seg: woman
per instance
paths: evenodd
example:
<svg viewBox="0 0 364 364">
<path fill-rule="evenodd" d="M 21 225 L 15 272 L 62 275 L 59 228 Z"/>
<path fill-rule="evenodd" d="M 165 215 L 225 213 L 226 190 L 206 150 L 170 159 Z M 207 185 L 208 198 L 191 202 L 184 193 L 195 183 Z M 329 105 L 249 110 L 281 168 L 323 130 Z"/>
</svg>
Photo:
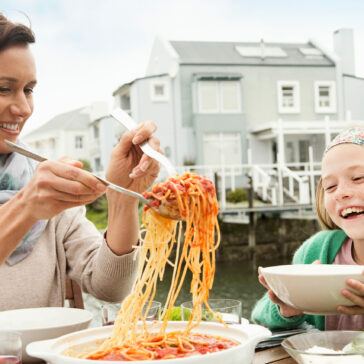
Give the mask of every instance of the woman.
<svg viewBox="0 0 364 364">
<path fill-rule="evenodd" d="M 36 164 L 27 158 L 9 151 L 3 140 L 21 143 L 17 137 L 33 111 L 33 90 L 36 84 L 36 73 L 34 60 L 29 45 L 35 41 L 33 33 L 28 27 L 10 22 L 0 12 L 0 225 L 0 310 L 46 306 L 62 306 L 65 298 L 65 280 L 67 276 L 77 281 L 85 292 L 107 301 L 121 301 L 129 291 L 133 283 L 136 265 L 134 245 L 138 244 L 138 200 L 111 190 L 106 191 L 109 206 L 108 229 L 104 237 L 100 235 L 92 223 L 86 219 L 84 205 L 93 201 L 104 193 L 106 189 L 96 178 L 81 169 L 82 163 L 66 158 Z M 113 151 L 106 176 L 113 183 L 138 192 L 146 191 L 160 171 L 158 163 L 142 153 L 137 145 L 148 139 L 154 149 L 159 150 L 159 141 L 151 135 L 157 129 L 153 122 L 144 122 L 137 130 L 125 133 Z"/>
</svg>

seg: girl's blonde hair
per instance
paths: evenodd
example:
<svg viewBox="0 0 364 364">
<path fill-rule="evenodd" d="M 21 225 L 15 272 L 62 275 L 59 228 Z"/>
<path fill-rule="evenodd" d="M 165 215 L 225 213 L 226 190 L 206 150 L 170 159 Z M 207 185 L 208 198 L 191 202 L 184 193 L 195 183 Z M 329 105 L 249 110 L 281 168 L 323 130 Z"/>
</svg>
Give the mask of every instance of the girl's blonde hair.
<svg viewBox="0 0 364 364">
<path fill-rule="evenodd" d="M 332 220 L 329 215 L 324 205 L 324 190 L 322 185 L 322 181 L 321 176 L 317 186 L 316 194 L 316 198 L 315 202 L 316 206 L 316 211 L 318 218 L 318 220 L 322 228 L 331 230 L 340 229 Z"/>
</svg>

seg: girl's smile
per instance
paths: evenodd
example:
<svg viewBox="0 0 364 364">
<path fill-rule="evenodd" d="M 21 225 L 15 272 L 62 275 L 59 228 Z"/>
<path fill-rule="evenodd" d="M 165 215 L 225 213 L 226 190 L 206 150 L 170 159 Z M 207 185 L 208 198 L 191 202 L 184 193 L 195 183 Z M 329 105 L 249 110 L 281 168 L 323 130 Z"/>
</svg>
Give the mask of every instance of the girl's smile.
<svg viewBox="0 0 364 364">
<path fill-rule="evenodd" d="M 324 191 L 324 201 L 325 207 L 329 215 L 335 224 L 346 232 L 347 235 L 353 239 L 364 240 L 364 231 L 363 227 L 364 223 L 364 150 L 363 146 L 350 143 L 336 145 L 325 154 L 322 164 L 322 184 Z"/>
</svg>

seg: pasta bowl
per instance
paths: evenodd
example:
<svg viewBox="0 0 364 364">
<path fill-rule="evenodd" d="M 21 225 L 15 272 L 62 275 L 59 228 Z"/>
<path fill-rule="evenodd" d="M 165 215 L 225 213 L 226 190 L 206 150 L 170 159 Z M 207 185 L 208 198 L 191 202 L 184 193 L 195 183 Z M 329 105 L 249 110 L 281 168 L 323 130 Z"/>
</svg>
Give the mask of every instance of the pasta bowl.
<svg viewBox="0 0 364 364">
<path fill-rule="evenodd" d="M 0 312 L 0 327 L 10 331 L 15 331 L 21 333 L 22 345 L 23 349 L 22 354 L 23 363 L 35 362 L 40 360 L 31 357 L 25 352 L 26 345 L 31 342 L 45 339 L 54 338 L 76 331 L 87 328 L 92 320 L 93 316 L 89 311 L 81 309 L 61 307 L 40 307 L 38 308 L 28 308 L 4 311 Z"/>
<path fill-rule="evenodd" d="M 291 265 L 282 265 L 262 268 L 261 272 L 265 279 L 268 285 L 279 299 L 285 303 L 298 309 L 308 314 L 321 315 L 325 315 L 338 314 L 337 305 L 345 305 L 352 306 L 353 303 L 344 297 L 340 292 L 345 288 L 350 289 L 346 284 L 347 279 L 352 278 L 364 282 L 364 278 L 363 274 L 364 266 L 356 265 L 314 264 L 295 264 Z"/>
<path fill-rule="evenodd" d="M 267 329 L 258 325 L 233 325 L 226 327 L 219 323 L 201 322 L 199 326 L 191 332 L 219 336 L 237 341 L 239 345 L 233 347 L 219 352 L 202 355 L 191 356 L 183 358 L 158 360 L 152 362 L 162 364 L 198 364 L 251 364 L 256 344 L 263 339 L 269 337 L 272 333 Z M 104 340 L 110 336 L 113 328 L 112 326 L 103 326 L 105 327 L 88 329 L 66 335 L 56 339 L 34 342 L 27 346 L 27 351 L 29 355 L 45 360 L 50 364 L 110 364 L 110 361 L 100 360 L 93 360 L 83 359 L 67 356 L 66 353 L 80 354 L 86 351 L 89 352 L 97 348 Z M 186 326 L 186 322 L 168 322 L 168 331 L 184 330 Z M 134 363 L 144 364 L 146 361 L 135 361 Z"/>
</svg>

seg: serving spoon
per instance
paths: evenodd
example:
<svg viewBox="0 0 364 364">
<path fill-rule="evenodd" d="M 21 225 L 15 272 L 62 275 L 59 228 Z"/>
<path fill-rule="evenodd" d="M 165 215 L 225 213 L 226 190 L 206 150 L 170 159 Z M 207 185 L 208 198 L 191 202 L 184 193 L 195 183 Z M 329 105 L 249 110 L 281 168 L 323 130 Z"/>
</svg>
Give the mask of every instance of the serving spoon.
<svg viewBox="0 0 364 364">
<path fill-rule="evenodd" d="M 157 209 L 152 205 L 153 199 L 146 199 L 143 195 L 133 191 L 114 184 L 102 178 L 91 172 L 88 172 L 109 188 L 121 193 L 128 195 L 132 197 L 137 198 L 154 211 L 160 215 L 166 218 L 177 220 L 182 220 L 178 208 L 174 204 L 167 201 L 163 200 Z M 4 140 L 5 143 L 10 150 L 40 162 L 46 161 L 46 158 L 18 145 L 7 140 Z"/>
</svg>

